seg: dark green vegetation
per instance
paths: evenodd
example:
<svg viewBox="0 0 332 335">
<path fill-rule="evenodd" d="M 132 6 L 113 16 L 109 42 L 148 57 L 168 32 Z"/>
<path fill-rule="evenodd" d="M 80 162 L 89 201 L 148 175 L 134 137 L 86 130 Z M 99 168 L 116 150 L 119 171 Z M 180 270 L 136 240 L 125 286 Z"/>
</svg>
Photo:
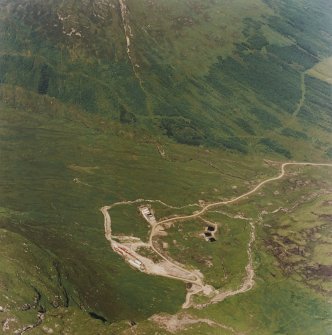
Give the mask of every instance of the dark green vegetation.
<svg viewBox="0 0 332 335">
<path fill-rule="evenodd" d="M 130 332 L 128 320 L 138 322 L 137 333 L 168 333 L 146 319 L 153 314 L 161 312 L 178 313 L 185 296 L 185 285 L 178 281 L 145 275 L 132 269 L 112 251 L 104 236 L 101 206 L 123 200 L 158 199 L 175 206 L 202 201 L 216 201 L 241 194 L 263 179 L 279 172 L 263 163 L 263 159 L 325 161 L 332 158 L 331 85 L 309 75 L 309 69 L 331 55 L 331 4 L 326 0 L 305 2 L 298 0 L 281 1 L 239 0 L 229 1 L 125 0 L 129 9 L 123 23 L 119 2 L 114 0 L 0 0 L 0 201 L 0 253 L 0 319 L 3 325 L 10 318 L 8 333 L 31 324 L 37 326 L 26 333 L 43 334 L 50 328 L 57 334 L 118 334 Z M 199 268 L 217 287 L 232 288 L 240 284 L 247 258 L 246 247 L 249 229 L 246 221 L 231 218 L 240 213 L 259 221 L 262 210 L 270 212 L 280 207 L 291 208 L 300 198 L 303 202 L 290 211 L 291 217 L 279 212 L 265 216 L 258 227 L 255 248 L 256 285 L 253 290 L 202 310 L 190 312 L 231 326 L 249 334 L 329 334 L 330 305 L 322 295 L 331 290 L 328 280 L 330 265 L 326 251 L 330 218 L 327 195 L 311 199 L 306 196 L 330 188 L 331 174 L 323 169 L 303 168 L 295 181 L 288 179 L 264 190 L 241 204 L 224 208 L 228 215 L 215 213 L 205 217 L 221 223 L 216 242 L 208 245 L 197 237 L 199 230 L 192 222 L 172 228 L 168 239 L 181 228 L 184 233 L 175 248 L 169 240 L 169 254 L 182 252 L 180 261 Z M 138 215 L 136 206 L 114 207 L 114 232 L 132 235 L 146 239 L 149 227 Z M 185 334 L 230 334 L 229 331 L 198 324 L 181 332 Z M 157 218 L 194 211 L 196 206 L 177 211 L 154 202 Z M 132 31 L 129 56 L 127 50 L 124 24 L 129 24 Z M 211 268 L 200 264 L 209 257 L 220 267 Z M 301 225 L 304 214 L 310 222 Z M 38 312 L 45 316 L 41 324 Z M 298 184 L 309 179 L 309 184 Z"/>
<path fill-rule="evenodd" d="M 77 105 L 90 113 L 106 117 L 124 124 L 129 124 L 148 129 L 154 133 L 162 132 L 178 142 L 193 145 L 208 145 L 244 153 L 255 150 L 262 150 L 260 138 L 273 137 L 274 145 L 268 144 L 269 149 L 287 158 L 293 155 L 292 151 L 281 149 L 288 136 L 281 128 L 287 125 L 301 98 L 301 73 L 312 67 L 322 59 L 331 55 L 331 13 L 328 1 L 321 0 L 304 5 L 297 0 L 272 2 L 255 0 L 249 1 L 238 0 L 229 6 L 221 0 L 213 2 L 188 1 L 163 1 L 152 4 L 145 1 L 126 1 L 129 10 L 124 14 L 124 23 L 118 1 L 68 1 L 54 0 L 29 2 L 22 0 L 8 1 L 2 0 L 0 19 L 1 43 L 0 82 L 18 86 L 57 98 L 63 102 Z M 314 90 L 315 100 L 308 93 L 309 102 L 300 113 L 300 117 L 310 121 L 314 112 L 316 120 L 332 121 L 328 108 L 329 95 L 315 93 L 321 83 L 314 84 L 311 79 L 306 79 L 307 84 Z M 308 128 L 296 121 L 291 128 L 308 133 L 307 143 L 315 141 L 315 135 Z M 124 25 L 130 26 L 132 32 L 128 56 Z M 324 127 L 321 136 L 330 131 L 329 127 Z"/>
<path fill-rule="evenodd" d="M 158 311 L 176 312 L 184 299 L 184 283 L 148 276 L 134 271 L 112 252 L 104 237 L 103 219 L 99 209 L 102 205 L 128 199 L 144 198 L 161 199 L 175 206 L 197 201 L 197 196 L 216 199 L 234 193 L 230 185 L 237 184 L 241 190 L 246 187 L 241 183 L 247 175 L 252 179 L 270 174 L 260 161 L 252 163 L 249 157 L 238 164 L 237 172 L 231 171 L 237 156 L 220 154 L 216 151 L 177 145 L 170 143 L 164 145 L 168 157 L 167 161 L 161 157 L 151 136 L 137 133 L 108 124 L 99 125 L 96 120 L 70 110 L 60 118 L 52 108 L 51 99 L 32 95 L 45 112 L 14 109 L 1 105 L 1 159 L 7 163 L 1 165 L 1 200 L 2 206 L 1 227 L 24 236 L 44 250 L 50 250 L 59 264 L 61 273 L 75 290 L 77 298 L 68 304 L 73 307 L 77 306 L 110 320 L 132 319 L 137 321 Z M 114 230 L 144 237 L 147 232 L 147 225 L 142 221 L 143 226 L 129 227 L 138 219 L 136 207 L 130 206 L 126 210 L 119 206 L 120 212 L 124 210 L 124 216 L 114 214 Z M 32 257 L 23 266 L 34 267 L 39 260 Z M 57 313 L 45 303 L 41 304 L 47 312 Z M 9 291 L 15 293 L 15 286 Z M 15 255 L 20 259 L 20 252 Z M 55 281 L 54 286 L 60 290 Z M 61 104 L 55 108 L 63 108 Z M 223 183 L 230 186 L 224 188 Z"/>
</svg>

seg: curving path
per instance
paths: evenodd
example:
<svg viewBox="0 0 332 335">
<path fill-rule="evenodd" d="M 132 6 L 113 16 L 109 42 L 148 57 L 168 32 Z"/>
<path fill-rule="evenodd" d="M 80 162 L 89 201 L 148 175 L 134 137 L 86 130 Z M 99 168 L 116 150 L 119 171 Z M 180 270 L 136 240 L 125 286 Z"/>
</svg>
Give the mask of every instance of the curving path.
<svg viewBox="0 0 332 335">
<path fill-rule="evenodd" d="M 199 217 L 200 216 L 208 211 L 213 208 L 223 205 L 231 204 L 240 200 L 248 196 L 253 194 L 257 191 L 264 185 L 270 182 L 278 180 L 284 177 L 285 173 L 285 167 L 291 165 L 298 166 L 296 165 L 303 166 L 325 166 L 332 167 L 332 164 L 326 163 L 317 163 L 295 162 L 288 163 L 283 163 L 281 166 L 281 173 L 276 177 L 274 177 L 264 180 L 251 190 L 237 197 L 225 201 L 221 201 L 209 204 L 203 207 L 201 210 L 189 215 L 183 216 L 179 216 L 159 221 L 154 227 L 154 231 L 158 225 L 171 222 L 178 221 L 186 220 Z M 153 237 L 153 232 L 151 232 L 150 237 L 150 242 Z"/>
<path fill-rule="evenodd" d="M 283 164 L 282 162 L 280 174 L 278 176 L 269 178 L 261 182 L 249 191 L 232 199 L 208 204 L 192 214 L 188 215 L 173 217 L 159 221 L 153 225 L 150 233 L 148 245 L 157 254 L 163 259 L 174 267 L 194 277 L 196 280 L 190 280 L 180 277 L 165 275 L 165 276 L 184 281 L 185 282 L 190 282 L 196 285 L 196 289 L 192 292 L 188 292 L 183 308 L 187 308 L 191 306 L 191 296 L 199 292 L 203 291 L 205 286 L 203 282 L 203 278 L 199 276 L 195 272 L 187 270 L 166 257 L 156 249 L 153 243 L 153 239 L 156 234 L 156 228 L 160 225 L 172 222 L 189 220 L 200 216 L 207 212 L 211 209 L 223 205 L 232 204 L 253 194 L 266 184 L 281 179 L 286 175 L 286 166 L 321 166 L 332 167 L 331 163 L 294 162 L 288 162 Z M 250 223 L 252 228 L 251 236 L 248 245 L 247 254 L 248 252 L 248 264 L 245 269 L 246 271 L 246 275 L 240 288 L 235 290 L 218 293 L 211 298 L 210 302 L 202 306 L 195 306 L 198 307 L 204 307 L 211 303 L 220 302 L 228 297 L 249 291 L 254 285 L 254 276 L 255 274 L 252 259 L 252 246 L 255 240 L 255 228 L 253 223 Z M 139 199 L 132 201 L 125 201 L 116 203 L 110 206 L 105 206 L 100 209 L 104 216 L 105 238 L 112 243 L 111 218 L 108 211 L 113 207 L 119 205 L 136 203 L 145 201 L 150 202 L 158 202 L 168 206 L 168 205 L 159 200 L 150 200 Z M 195 204 L 191 204 L 187 206 L 195 206 Z M 182 208 L 180 207 L 172 207 L 175 208 Z"/>
</svg>

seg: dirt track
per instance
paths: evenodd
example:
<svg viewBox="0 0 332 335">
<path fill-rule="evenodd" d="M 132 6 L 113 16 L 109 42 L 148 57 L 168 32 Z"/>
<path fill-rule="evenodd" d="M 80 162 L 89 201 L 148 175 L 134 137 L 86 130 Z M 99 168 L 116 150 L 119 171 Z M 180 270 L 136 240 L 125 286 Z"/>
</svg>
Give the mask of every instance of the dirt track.
<svg viewBox="0 0 332 335">
<path fill-rule="evenodd" d="M 191 283 L 195 285 L 194 289 L 188 292 L 186 300 L 182 307 L 185 308 L 192 306 L 191 297 L 209 287 L 203 283 L 203 277 L 199 276 L 196 272 L 187 270 L 184 266 L 180 266 L 172 260 L 167 258 L 154 247 L 153 239 L 156 235 L 156 228 L 162 224 L 193 219 L 199 217 L 211 209 L 220 206 L 234 203 L 253 194 L 266 184 L 283 178 L 286 173 L 285 168 L 288 166 L 323 166 L 332 167 L 332 164 L 324 163 L 296 162 L 290 162 L 281 164 L 281 171 L 278 176 L 269 178 L 261 182 L 251 190 L 239 196 L 229 200 L 212 203 L 205 206 L 200 210 L 190 215 L 180 216 L 162 220 L 153 224 L 149 238 L 148 246 L 166 262 L 177 270 L 179 274 L 186 273 L 189 277 L 186 277 L 179 275 L 172 275 L 168 274 L 163 271 L 155 271 L 155 272 L 147 270 L 146 272 L 163 276 Z M 251 235 L 247 250 L 248 256 L 248 263 L 245 269 L 246 271 L 246 275 L 242 284 L 238 289 L 232 291 L 218 292 L 211 298 L 209 303 L 203 305 L 197 306 L 201 308 L 213 303 L 220 302 L 228 297 L 249 291 L 254 285 L 254 278 L 255 274 L 252 259 L 252 246 L 255 240 L 255 227 L 253 223 L 250 223 L 252 228 Z M 114 206 L 144 202 L 159 202 L 171 208 L 173 208 L 159 200 L 150 200 L 138 199 L 133 201 L 125 201 L 116 203 L 110 206 L 105 206 L 101 208 L 104 218 L 105 236 L 108 241 L 112 242 L 111 218 L 108 211 Z M 196 279 L 193 280 L 187 279 L 190 277 Z M 191 204 L 187 206 L 195 206 L 195 204 Z"/>
<path fill-rule="evenodd" d="M 264 180 L 251 190 L 239 196 L 232 199 L 209 204 L 205 206 L 199 211 L 193 214 L 185 216 L 180 216 L 168 219 L 163 220 L 158 222 L 158 225 L 171 222 L 178 221 L 186 220 L 196 218 L 207 212 L 209 210 L 216 207 L 223 205 L 231 204 L 240 200 L 254 193 L 264 185 L 270 182 L 283 178 L 285 174 L 285 167 L 290 165 L 311 166 L 327 166 L 332 167 L 332 164 L 322 163 L 310 163 L 300 162 L 298 163 L 294 162 L 292 163 L 283 163 L 281 166 L 281 173 L 276 177 L 274 177 Z"/>
</svg>

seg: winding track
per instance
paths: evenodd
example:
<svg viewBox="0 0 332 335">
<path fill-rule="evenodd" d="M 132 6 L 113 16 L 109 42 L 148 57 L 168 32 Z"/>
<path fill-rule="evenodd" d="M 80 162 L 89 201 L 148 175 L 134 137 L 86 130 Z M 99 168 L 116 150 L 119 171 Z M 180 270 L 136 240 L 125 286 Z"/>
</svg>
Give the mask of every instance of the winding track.
<svg viewBox="0 0 332 335">
<path fill-rule="evenodd" d="M 188 273 L 196 278 L 196 280 L 192 281 L 179 277 L 174 277 L 172 278 L 187 282 L 191 282 L 201 287 L 201 290 L 198 290 L 194 293 L 197 293 L 203 289 L 204 284 L 202 278 L 193 272 L 185 269 L 163 255 L 153 246 L 153 238 L 156 234 L 156 228 L 160 225 L 167 223 L 179 221 L 183 221 L 199 217 L 213 208 L 220 206 L 234 203 L 255 193 L 263 186 L 268 183 L 281 179 L 285 176 L 286 172 L 285 168 L 288 166 L 323 166 L 332 167 L 332 164 L 326 163 L 294 162 L 288 162 L 281 165 L 281 171 L 278 176 L 269 178 L 261 182 L 251 190 L 237 197 L 228 200 L 211 203 L 205 206 L 200 210 L 192 214 L 183 216 L 178 216 L 171 218 L 162 220 L 153 225 L 151 231 L 149 238 L 149 245 L 153 251 L 159 255 L 163 259 L 177 268 Z M 252 264 L 252 245 L 255 239 L 255 234 L 253 229 L 248 247 L 248 252 L 249 262 L 246 268 L 246 276 L 243 283 L 239 289 L 232 291 L 222 292 L 211 299 L 211 303 L 215 303 L 223 300 L 228 297 L 243 293 L 251 289 L 254 284 L 254 270 Z M 110 206 L 105 206 L 100 209 L 104 216 L 105 236 L 107 240 L 112 241 L 111 220 L 108 210 L 117 205 L 126 204 L 131 204 L 144 201 L 144 199 L 138 199 L 133 201 L 125 201 L 114 204 Z M 159 200 L 147 200 L 150 202 L 162 202 Z M 186 301 L 185 306 L 189 307 L 189 301 Z"/>
<path fill-rule="evenodd" d="M 153 237 L 153 232 L 158 225 L 176 221 L 181 221 L 196 218 L 200 216 L 208 211 L 213 208 L 223 205 L 231 204 L 240 200 L 254 193 L 258 190 L 264 185 L 270 182 L 283 178 L 285 174 L 285 167 L 291 165 L 298 166 L 296 165 L 303 166 L 325 166 L 332 167 L 332 164 L 324 163 L 317 163 L 295 162 L 291 162 L 289 163 L 283 163 L 281 166 L 281 172 L 278 176 L 267 179 L 263 181 L 251 190 L 237 197 L 233 198 L 229 200 L 212 203 L 205 206 L 199 211 L 193 214 L 185 216 L 180 216 L 167 219 L 158 222 L 154 227 L 150 235 L 150 244 Z"/>
</svg>

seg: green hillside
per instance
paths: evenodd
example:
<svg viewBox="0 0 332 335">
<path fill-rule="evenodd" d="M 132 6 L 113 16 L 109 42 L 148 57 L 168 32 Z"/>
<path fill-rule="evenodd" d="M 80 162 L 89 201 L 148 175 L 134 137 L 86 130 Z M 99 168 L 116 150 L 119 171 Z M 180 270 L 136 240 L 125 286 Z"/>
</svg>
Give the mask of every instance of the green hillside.
<svg viewBox="0 0 332 335">
<path fill-rule="evenodd" d="M 196 220 L 174 222 L 165 236 L 154 239 L 157 245 L 168 256 L 191 269 L 199 269 L 209 283 L 220 290 L 237 288 L 245 276 L 251 228 L 249 221 L 255 223 L 256 239 L 252 249 L 255 283 L 254 289 L 201 309 L 181 309 L 186 296 L 186 285 L 181 281 L 135 271 L 114 252 L 105 237 L 101 207 L 121 201 L 149 199 L 158 219 L 192 213 L 203 205 L 232 199 L 251 190 L 261 182 L 280 173 L 280 162 L 297 161 L 332 163 L 332 111 L 330 67 L 332 54 L 332 7 L 329 0 L 66 0 L 0 0 L 0 333 L 9 334 L 205 334 L 296 335 L 329 334 L 331 330 L 331 265 L 328 255 L 331 245 L 331 167 L 288 167 L 284 178 L 267 184 L 255 194 L 229 206 L 220 206 Z M 151 229 L 139 214 L 136 203 L 112 209 L 113 229 L 121 236 L 136 236 L 148 242 Z M 203 219 L 219 223 L 217 242 L 208 244 L 200 235 L 205 227 Z M 193 302 L 204 305 L 208 298 L 197 294 Z"/>
<path fill-rule="evenodd" d="M 198 1 L 125 1 L 127 10 L 121 11 L 120 1 L 36 1 L 1 1 L 1 60 L 0 77 L 1 83 L 19 86 L 79 106 L 88 112 L 127 124 L 148 129 L 155 134 L 162 133 L 181 143 L 196 145 L 202 144 L 246 153 L 251 150 L 246 139 L 250 138 L 260 151 L 267 147 L 288 157 L 292 155 L 291 150 L 283 148 L 291 136 L 283 130 L 292 121 L 292 128 L 299 132 L 305 131 L 312 143 L 311 125 L 306 127 L 300 118 L 309 119 L 307 101 L 302 99 L 303 89 L 315 85 L 305 71 L 331 55 L 332 20 L 329 2 L 324 0 L 306 4 L 299 1 L 248 1 L 236 0 L 231 3 L 223 1 L 204 2 Z M 331 131 L 330 97 L 320 96 L 316 102 L 315 118 L 329 121 L 321 136 Z M 272 145 L 265 141 L 264 137 L 272 138 L 278 144 Z M 291 116 L 302 103 L 294 121 Z M 126 34 L 130 45 L 127 50 Z"/>
</svg>

